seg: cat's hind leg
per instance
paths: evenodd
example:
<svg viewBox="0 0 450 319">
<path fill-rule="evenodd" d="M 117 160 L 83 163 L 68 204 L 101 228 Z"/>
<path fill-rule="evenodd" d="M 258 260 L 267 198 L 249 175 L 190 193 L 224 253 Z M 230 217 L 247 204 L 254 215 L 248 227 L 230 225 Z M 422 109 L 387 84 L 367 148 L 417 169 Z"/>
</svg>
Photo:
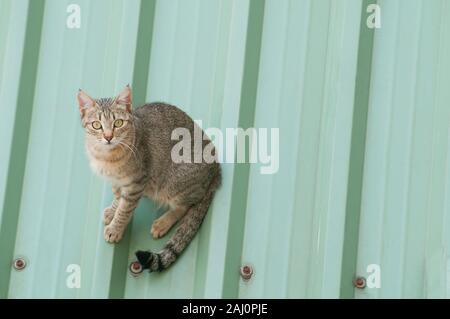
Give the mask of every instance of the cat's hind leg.
<svg viewBox="0 0 450 319">
<path fill-rule="evenodd" d="M 187 211 L 187 207 L 180 206 L 179 207 L 171 208 L 160 217 L 153 222 L 151 229 L 151 233 L 153 238 L 157 239 L 162 237 L 171 229 L 173 225 L 185 215 Z"/>
</svg>

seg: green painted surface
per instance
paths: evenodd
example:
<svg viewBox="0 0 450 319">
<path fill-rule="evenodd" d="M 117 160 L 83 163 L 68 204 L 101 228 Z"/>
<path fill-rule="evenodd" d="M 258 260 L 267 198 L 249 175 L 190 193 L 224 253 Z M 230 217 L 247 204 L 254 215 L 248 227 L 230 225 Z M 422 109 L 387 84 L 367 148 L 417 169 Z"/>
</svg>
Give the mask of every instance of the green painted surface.
<svg viewBox="0 0 450 319">
<path fill-rule="evenodd" d="M 448 197 L 449 193 L 449 134 L 450 112 L 449 103 L 450 39 L 448 35 L 450 28 L 450 3 L 446 1 L 385 1 L 379 1 L 384 11 L 382 28 L 375 32 L 366 146 L 357 268 L 359 274 L 366 275 L 368 264 L 378 264 L 381 268 L 381 288 L 356 291 L 356 298 L 403 298 L 448 297 L 449 219 Z"/>
<path fill-rule="evenodd" d="M 24 170 L 27 156 L 32 108 L 35 90 L 34 84 L 36 79 L 37 61 L 40 43 L 42 21 L 43 17 L 43 1 L 35 1 L 29 4 L 28 9 L 20 12 L 22 14 L 27 14 L 27 20 L 20 74 L 17 93 L 17 106 L 15 109 L 15 116 L 12 123 L 13 126 L 11 135 L 12 141 L 9 152 L 8 167 L 3 200 L 0 230 L 0 248 L 1 252 L 0 262 L 0 266 L 2 270 L 0 274 L 0 292 L 2 297 L 6 296 L 6 292 L 10 284 L 10 267 L 13 256 L 13 252 L 16 236 L 16 231 L 18 224 L 18 214 L 21 198 L 21 191 L 24 185 Z"/>
<path fill-rule="evenodd" d="M 81 29 L 66 29 L 66 8 L 70 1 L 56 1 L 45 1 L 42 37 L 36 83 L 36 94 L 34 99 L 26 166 L 16 234 L 15 255 L 24 255 L 30 264 L 23 272 L 12 272 L 9 297 L 108 297 L 112 266 L 115 262 L 113 246 L 105 244 L 102 237 L 101 212 L 110 197 L 109 190 L 100 179 L 92 175 L 86 159 L 75 96 L 79 87 L 102 96 L 111 94 L 132 80 L 135 51 L 129 48 L 136 48 L 136 38 L 127 36 L 137 32 L 140 1 L 116 1 L 112 3 L 105 1 L 89 1 L 79 2 L 82 9 Z M 81 289 L 70 289 L 66 287 L 67 267 L 70 263 L 82 266 Z"/>
<path fill-rule="evenodd" d="M 223 297 L 228 298 L 235 298 L 238 294 L 239 273 L 235 270 L 240 268 L 241 264 L 242 247 L 243 243 L 246 202 L 249 190 L 249 177 L 250 163 L 239 163 L 235 165 L 232 189 L 229 228 L 226 257 L 225 262 L 225 269 L 223 291 Z M 245 129 L 254 127 L 254 115 L 256 106 L 262 35 L 265 1 L 251 0 L 250 2 L 244 63 L 241 93 L 240 108 L 238 127 Z M 249 139 L 248 144 L 257 142 Z M 246 158 L 249 159 L 249 154 L 246 154 Z"/>
<path fill-rule="evenodd" d="M 374 33 L 373 29 L 367 28 L 365 19 L 361 19 L 359 39 L 357 74 L 356 76 L 354 106 L 355 106 L 353 114 L 351 148 L 349 161 L 349 165 L 352 169 L 349 172 L 347 191 L 346 213 L 345 220 L 344 248 L 342 261 L 340 298 L 354 298 L 354 293 L 353 280 L 356 274 L 355 269 L 358 253 L 358 240 L 361 206 L 361 197 L 363 180 L 364 160 L 366 145 L 367 121 L 368 108 L 370 91 L 370 80 L 372 64 L 373 38 Z M 362 9 L 362 16 L 371 2 L 372 1 L 368 0 L 363 2 Z"/>
<path fill-rule="evenodd" d="M 12 137 L 17 106 L 17 101 L 20 78 L 20 76 L 27 16 L 24 12 L 27 12 L 28 5 L 26 1 L 10 1 L 0 1 L 0 10 L 0 66 L 2 71 L 0 74 L 0 97 L 2 101 L 0 107 L 5 123 L 0 126 L 0 146 L 2 150 L 0 153 L 0 207 L 3 207 L 6 187 L 11 149 L 13 142 Z M 3 208 L 0 212 L 0 222 L 3 212 Z"/>
<path fill-rule="evenodd" d="M 150 1 L 128 0 L 0 0 L 0 107 L 4 124 L 0 128 L 0 293 L 1 298 L 201 298 L 206 297 L 255 298 L 326 298 L 449 297 L 448 247 L 450 242 L 449 167 L 449 142 L 450 4 L 447 0 L 380 0 L 382 29 L 372 30 L 366 27 L 368 0 L 154 0 Z M 261 164 L 223 164 L 223 184 L 198 235 L 176 264 L 168 272 L 132 277 L 127 268 L 136 249 L 159 249 L 166 239 L 152 240 L 149 231 L 152 220 L 163 212 L 148 200 L 142 200 L 123 241 L 114 246 L 104 242 L 101 212 L 111 199 L 110 186 L 91 173 L 85 154 L 75 95 L 79 87 L 96 96 L 110 96 L 131 82 L 137 104 L 147 101 L 165 101 L 178 105 L 206 128 L 270 128 L 279 128 L 279 171 L 272 175 L 260 174 Z M 371 263 L 381 266 L 381 288 L 354 289 L 351 282 L 354 275 L 371 276 L 365 271 Z M 81 9 L 81 29 L 66 28 L 68 4 L 78 4 Z M 81 266 L 81 288 L 67 287 L 67 267 L 72 264 Z M 249 264 L 255 269 L 251 281 L 245 282 L 239 277 L 239 266 Z M 13 258 L 24 256 L 28 266 L 20 273 L 11 268 Z"/>
<path fill-rule="evenodd" d="M 340 272 L 343 239 L 346 189 L 341 186 L 346 184 L 350 143 L 359 23 L 361 4 L 357 1 L 338 2 L 322 1 L 268 1 L 264 23 L 261 62 L 255 123 L 256 127 L 280 127 L 280 167 L 278 173 L 273 175 L 260 175 L 260 165 L 253 165 L 251 169 L 242 263 L 252 264 L 255 272 L 254 281 L 240 283 L 239 297 L 305 298 L 324 297 L 335 298 L 339 296 Z"/>
<path fill-rule="evenodd" d="M 203 121 L 203 127 L 218 127 L 223 129 L 238 126 L 239 114 L 242 70 L 244 65 L 245 41 L 249 3 L 245 1 L 194 1 L 190 2 L 174 1 L 156 2 L 156 5 L 147 94 L 148 101 L 162 100 L 178 105 L 196 119 Z M 235 227 L 229 221 L 233 207 L 232 192 L 235 167 L 226 163 L 223 167 L 224 181 L 221 190 L 217 195 L 212 209 L 198 235 L 169 272 L 136 278 L 129 275 L 125 292 L 126 297 L 136 298 L 140 297 L 153 298 L 176 297 L 220 297 L 226 281 L 227 265 L 225 256 L 229 234 Z M 156 211 L 150 203 L 146 201 L 135 217 L 131 241 L 129 258 L 132 259 L 134 250 L 145 248 L 159 249 L 167 239 L 153 240 L 149 235 L 151 221 L 163 211 Z M 231 101 L 227 100 L 234 97 L 238 99 Z M 225 228 L 230 223 L 229 229 Z"/>
</svg>

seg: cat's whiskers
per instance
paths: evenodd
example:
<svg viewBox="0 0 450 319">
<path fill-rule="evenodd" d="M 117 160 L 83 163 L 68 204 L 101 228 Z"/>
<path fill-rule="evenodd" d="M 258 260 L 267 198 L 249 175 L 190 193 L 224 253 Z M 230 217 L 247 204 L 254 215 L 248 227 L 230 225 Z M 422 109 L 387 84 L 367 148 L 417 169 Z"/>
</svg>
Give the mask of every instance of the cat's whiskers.
<svg viewBox="0 0 450 319">
<path fill-rule="evenodd" d="M 149 103 L 133 110 L 131 89 L 128 85 L 114 98 L 93 99 L 80 89 L 77 97 L 83 126 L 86 132 L 86 146 L 93 171 L 113 182 L 113 204 L 104 211 L 104 239 L 110 243 L 118 242 L 122 239 L 126 226 L 130 221 L 141 197 L 149 197 L 157 203 L 159 209 L 167 205 L 168 209 L 163 215 L 153 222 L 150 232 L 154 238 L 160 238 L 179 222 L 177 228 L 160 252 L 144 251 L 136 251 L 136 256 L 143 269 L 151 271 L 161 271 L 169 267 L 187 247 L 199 229 L 221 181 L 220 165 L 216 163 L 194 165 L 190 163 L 175 163 L 172 157 L 173 141 L 167 138 L 180 125 L 192 134 L 195 127 L 192 118 L 175 106 L 164 103 Z"/>
<path fill-rule="evenodd" d="M 119 141 L 117 142 L 119 146 L 124 146 L 128 148 L 132 153 L 134 157 L 134 158 L 137 162 L 137 156 L 135 151 L 137 151 L 137 150 L 132 144 L 132 147 L 131 147 L 125 143 L 121 141 Z M 134 147 L 134 151 L 133 149 Z"/>
</svg>

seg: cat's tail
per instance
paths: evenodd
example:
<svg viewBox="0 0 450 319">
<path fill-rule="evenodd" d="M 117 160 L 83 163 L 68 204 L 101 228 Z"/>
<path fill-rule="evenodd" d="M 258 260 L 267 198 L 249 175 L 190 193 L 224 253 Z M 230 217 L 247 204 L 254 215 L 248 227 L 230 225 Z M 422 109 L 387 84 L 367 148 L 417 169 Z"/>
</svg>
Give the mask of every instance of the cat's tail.
<svg viewBox="0 0 450 319">
<path fill-rule="evenodd" d="M 213 181 L 203 199 L 198 203 L 190 208 L 182 220 L 175 233 L 160 252 L 156 253 L 149 251 L 137 251 L 135 254 L 143 269 L 149 269 L 150 272 L 162 271 L 166 269 L 175 262 L 178 257 L 184 250 L 192 240 L 199 229 L 211 203 L 216 189 L 217 189 L 220 184 L 220 173 Z"/>
</svg>

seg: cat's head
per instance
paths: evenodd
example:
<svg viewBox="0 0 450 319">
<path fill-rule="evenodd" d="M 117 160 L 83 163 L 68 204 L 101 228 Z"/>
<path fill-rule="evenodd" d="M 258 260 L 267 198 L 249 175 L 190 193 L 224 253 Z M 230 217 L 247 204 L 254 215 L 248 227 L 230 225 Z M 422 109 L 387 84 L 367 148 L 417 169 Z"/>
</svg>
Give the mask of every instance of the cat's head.
<svg viewBox="0 0 450 319">
<path fill-rule="evenodd" d="M 85 129 L 87 141 L 90 143 L 97 143 L 107 148 L 111 148 L 122 143 L 126 143 L 134 129 L 132 118 L 132 94 L 130 86 L 126 86 L 115 98 L 106 98 L 94 99 L 80 89 L 77 95 L 82 124 Z"/>
</svg>

